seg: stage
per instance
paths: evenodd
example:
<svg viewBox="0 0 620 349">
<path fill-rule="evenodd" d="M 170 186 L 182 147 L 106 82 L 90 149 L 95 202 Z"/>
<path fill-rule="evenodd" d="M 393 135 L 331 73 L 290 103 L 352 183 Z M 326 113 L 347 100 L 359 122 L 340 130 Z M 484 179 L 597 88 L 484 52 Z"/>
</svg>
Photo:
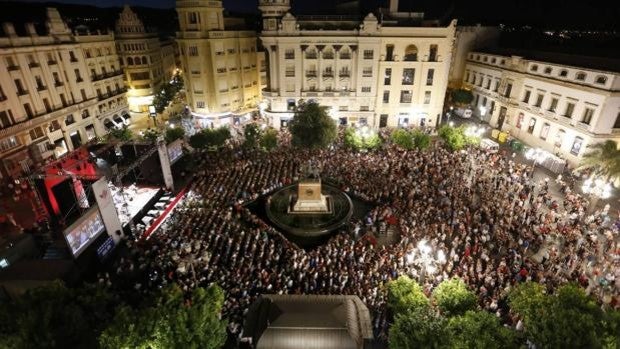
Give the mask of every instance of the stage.
<svg viewBox="0 0 620 349">
<path fill-rule="evenodd" d="M 122 225 L 126 224 L 142 210 L 143 210 L 148 203 L 155 197 L 160 189 L 151 187 L 140 187 L 133 184 L 129 186 L 121 188 L 115 186 L 109 183 L 110 190 L 113 196 L 114 202 Z"/>
</svg>

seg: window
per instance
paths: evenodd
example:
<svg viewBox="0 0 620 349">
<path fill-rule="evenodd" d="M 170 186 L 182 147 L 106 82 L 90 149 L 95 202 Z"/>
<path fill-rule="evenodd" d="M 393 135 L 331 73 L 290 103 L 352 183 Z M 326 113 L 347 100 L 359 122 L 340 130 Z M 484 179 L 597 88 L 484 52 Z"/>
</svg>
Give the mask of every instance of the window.
<svg viewBox="0 0 620 349">
<path fill-rule="evenodd" d="M 505 91 L 504 97 L 510 98 L 512 88 L 512 84 L 511 83 L 507 83 Z"/>
<path fill-rule="evenodd" d="M 75 123 L 75 120 L 72 114 L 70 114 L 66 117 L 65 122 L 65 123 L 67 126 L 72 124 Z"/>
<path fill-rule="evenodd" d="M 339 111 L 348 111 L 348 106 L 339 106 Z"/>
<path fill-rule="evenodd" d="M 42 100 L 43 100 L 45 110 L 49 113 L 53 111 L 53 110 L 49 101 L 47 98 L 43 98 Z"/>
<path fill-rule="evenodd" d="M 580 137 L 576 137 L 573 144 L 571 148 L 571 154 L 575 155 L 579 155 L 579 153 L 581 149 L 583 141 L 584 140 Z"/>
<path fill-rule="evenodd" d="M 615 120 L 613 128 L 615 129 L 619 129 L 620 127 L 620 111 L 617 115 L 616 120 Z"/>
<path fill-rule="evenodd" d="M 78 82 L 82 82 L 83 80 L 80 73 L 79 69 L 74 69 L 74 72 L 76 77 L 76 81 Z"/>
<path fill-rule="evenodd" d="M 402 85 L 413 85 L 414 77 L 415 73 L 415 69 L 411 68 L 405 68 L 404 70 L 403 68 Z"/>
<path fill-rule="evenodd" d="M 542 104 L 544 96 L 544 94 L 539 93 L 537 96 L 536 102 L 535 102 L 534 106 L 540 108 Z"/>
<path fill-rule="evenodd" d="M 561 70 L 559 74 L 560 77 L 567 77 L 568 73 L 568 71 L 566 70 Z"/>
<path fill-rule="evenodd" d="M 487 81 L 485 89 L 486 88 L 488 90 L 490 90 L 491 84 L 491 79 L 490 77 Z"/>
<path fill-rule="evenodd" d="M 363 54 L 364 59 L 373 59 L 374 53 L 374 51 L 372 50 L 365 50 L 364 49 Z"/>
<path fill-rule="evenodd" d="M 400 103 L 411 103 L 412 97 L 412 92 L 407 90 L 402 90 L 404 91 L 401 91 L 400 99 Z"/>
<path fill-rule="evenodd" d="M 586 107 L 584 111 L 584 113 L 581 122 L 587 125 L 589 125 L 592 119 L 594 113 L 594 109 L 592 108 Z"/>
<path fill-rule="evenodd" d="M 530 90 L 526 90 L 525 93 L 523 100 L 523 103 L 528 103 L 531 95 L 531 91 Z"/>
<path fill-rule="evenodd" d="M 198 56 L 198 47 L 196 46 L 189 46 L 188 48 L 188 52 L 189 56 Z M 141 64 L 137 61 L 136 59 L 136 64 Z"/>
<path fill-rule="evenodd" d="M 497 60 L 495 59 L 497 58 L 492 58 L 491 63 L 494 64 L 495 64 Z"/>
<path fill-rule="evenodd" d="M 483 97 L 482 104 L 482 106 L 486 106 L 487 102 L 487 97 Z"/>
<path fill-rule="evenodd" d="M 438 45 L 433 44 L 431 45 L 430 45 L 428 61 L 431 62 L 436 62 L 437 60 Z"/>
<path fill-rule="evenodd" d="M 286 65 L 285 76 L 288 77 L 294 77 L 295 75 L 295 67 L 292 65 L 288 65 L 287 67 Z"/>
<path fill-rule="evenodd" d="M 497 92 L 498 92 L 500 84 L 500 80 L 496 80 L 495 83 L 494 90 L 492 91 Z"/>
<path fill-rule="evenodd" d="M 386 68 L 385 70 L 384 85 L 391 85 L 392 68 Z"/>
<path fill-rule="evenodd" d="M 373 71 L 372 67 L 365 67 L 363 70 L 363 77 L 372 77 L 372 71 Z"/>
<path fill-rule="evenodd" d="M 80 90 L 80 91 L 82 99 L 82 101 L 88 100 L 87 99 L 87 95 L 85 90 L 83 89 Z"/>
<path fill-rule="evenodd" d="M 417 61 L 417 57 L 418 51 L 417 47 L 414 45 L 410 45 L 406 47 L 403 61 Z"/>
<path fill-rule="evenodd" d="M 596 83 L 598 84 L 602 84 L 602 85 L 606 83 L 607 82 L 607 78 L 608 77 L 600 75 L 602 76 L 597 76 L 595 80 Z"/>
<path fill-rule="evenodd" d="M 519 113 L 517 117 L 516 124 L 516 128 L 521 129 L 523 122 L 524 118 L 524 114 L 523 113 Z"/>
<path fill-rule="evenodd" d="M 362 87 L 361 90 L 361 92 L 366 93 L 370 93 L 371 91 L 371 87 Z"/>
<path fill-rule="evenodd" d="M 552 72 L 552 68 L 550 67 L 546 67 L 544 71 L 545 74 L 551 74 Z"/>
<path fill-rule="evenodd" d="M 88 109 L 84 109 L 82 112 L 82 119 L 86 119 L 86 118 L 90 117 L 90 113 Z"/>
<path fill-rule="evenodd" d="M 425 91 L 424 100 L 424 104 L 428 105 L 429 103 L 430 105 L 431 99 L 431 91 Z"/>
<path fill-rule="evenodd" d="M 295 57 L 295 53 L 294 49 L 286 49 L 285 52 L 285 59 L 294 59 Z"/>
<path fill-rule="evenodd" d="M 205 102 L 203 101 L 197 101 L 196 103 L 196 107 L 199 108 L 205 108 Z"/>
<path fill-rule="evenodd" d="M 550 124 L 546 123 L 544 123 L 542 127 L 539 135 L 542 140 L 546 140 L 547 137 L 550 129 Z"/>
<path fill-rule="evenodd" d="M 24 88 L 20 79 L 15 79 L 14 81 L 16 89 L 18 95 L 23 95 L 27 93 Z"/>
<path fill-rule="evenodd" d="M 467 82 L 469 81 L 470 75 L 470 71 L 466 71 L 466 75 L 464 81 Z"/>
<path fill-rule="evenodd" d="M 483 57 L 483 62 L 487 62 L 488 61 L 488 57 L 486 56 Z"/>
<path fill-rule="evenodd" d="M 576 72 L 576 80 L 581 81 L 585 81 L 586 77 L 586 73 L 582 72 L 578 72 L 577 74 Z"/>
<path fill-rule="evenodd" d="M 426 85 L 428 86 L 432 86 L 434 77 L 434 69 L 429 69 L 427 73 L 427 78 Z"/>
<path fill-rule="evenodd" d="M 571 102 L 568 102 L 566 106 L 565 112 L 563 116 L 569 118 L 571 118 L 573 114 L 574 110 L 575 104 Z"/>
<path fill-rule="evenodd" d="M 536 119 L 532 117 L 533 118 L 530 118 L 527 131 L 528 133 L 533 134 L 536 123 Z"/>
<path fill-rule="evenodd" d="M 76 59 L 75 55 L 73 51 L 69 51 L 70 59 L 71 62 L 77 62 L 77 57 Z"/>
<path fill-rule="evenodd" d="M 383 103 L 389 103 L 390 93 L 390 92 L 391 91 L 387 90 L 383 92 Z"/>
<path fill-rule="evenodd" d="M 548 111 L 553 112 L 555 112 L 558 104 L 558 98 L 554 97 L 552 97 L 548 110 Z"/>
<path fill-rule="evenodd" d="M 32 141 L 33 141 L 44 136 L 44 132 L 42 131 L 41 127 L 37 127 L 35 128 L 30 130 L 29 133 Z"/>
<path fill-rule="evenodd" d="M 45 87 L 41 78 L 42 77 L 36 76 L 35 77 L 35 81 L 37 86 L 37 90 L 40 91 L 44 90 L 47 87 Z"/>
<path fill-rule="evenodd" d="M 478 82 L 478 86 L 482 87 L 484 81 L 484 77 L 485 76 L 481 75 L 479 80 Z"/>
<path fill-rule="evenodd" d="M 305 59 L 316 59 L 317 57 L 317 51 L 314 49 L 310 49 L 306 51 Z"/>
</svg>

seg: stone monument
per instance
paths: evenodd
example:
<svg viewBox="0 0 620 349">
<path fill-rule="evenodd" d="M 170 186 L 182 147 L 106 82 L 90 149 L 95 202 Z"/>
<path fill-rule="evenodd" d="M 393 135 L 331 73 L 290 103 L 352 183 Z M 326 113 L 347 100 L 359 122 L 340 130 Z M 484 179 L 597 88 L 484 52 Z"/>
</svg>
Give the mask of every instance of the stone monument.
<svg viewBox="0 0 620 349">
<path fill-rule="evenodd" d="M 319 171 L 315 168 L 313 168 L 309 162 L 306 172 L 306 178 L 302 180 L 298 183 L 297 198 L 290 198 L 293 203 L 289 213 L 296 214 L 326 214 L 331 213 L 329 202 L 329 196 L 322 195 L 321 186 L 321 180 L 319 176 Z"/>
</svg>

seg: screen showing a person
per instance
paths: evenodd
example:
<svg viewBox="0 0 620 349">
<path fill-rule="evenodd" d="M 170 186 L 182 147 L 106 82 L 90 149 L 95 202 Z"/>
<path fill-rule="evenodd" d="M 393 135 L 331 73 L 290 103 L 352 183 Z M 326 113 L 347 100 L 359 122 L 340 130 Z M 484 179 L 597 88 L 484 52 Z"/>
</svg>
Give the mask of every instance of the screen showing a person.
<svg viewBox="0 0 620 349">
<path fill-rule="evenodd" d="M 180 142 L 174 142 L 167 146 L 169 147 L 168 148 L 169 160 L 171 164 L 172 164 L 180 158 L 183 154 L 182 143 Z"/>
<path fill-rule="evenodd" d="M 78 257 L 105 229 L 105 227 L 100 213 L 97 207 L 93 207 L 76 222 L 64 231 L 65 238 L 69 246 L 74 257 Z"/>
</svg>

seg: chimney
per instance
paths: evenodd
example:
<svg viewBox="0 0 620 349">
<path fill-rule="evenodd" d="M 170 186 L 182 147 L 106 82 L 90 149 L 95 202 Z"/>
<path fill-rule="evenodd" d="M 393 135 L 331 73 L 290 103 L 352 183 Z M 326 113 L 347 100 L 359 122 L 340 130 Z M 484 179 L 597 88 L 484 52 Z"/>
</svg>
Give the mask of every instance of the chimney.
<svg viewBox="0 0 620 349">
<path fill-rule="evenodd" d="M 6 36 L 12 37 L 16 36 L 16 32 L 13 24 L 9 22 L 4 22 L 3 24 L 2 22 L 3 30 Z"/>
<path fill-rule="evenodd" d="M 31 36 L 36 36 L 38 35 L 35 28 L 34 23 L 26 23 L 25 26 L 26 32 Z"/>
<path fill-rule="evenodd" d="M 390 13 L 394 13 L 398 12 L 398 10 L 399 0 L 390 0 L 390 5 L 389 9 Z"/>
</svg>

